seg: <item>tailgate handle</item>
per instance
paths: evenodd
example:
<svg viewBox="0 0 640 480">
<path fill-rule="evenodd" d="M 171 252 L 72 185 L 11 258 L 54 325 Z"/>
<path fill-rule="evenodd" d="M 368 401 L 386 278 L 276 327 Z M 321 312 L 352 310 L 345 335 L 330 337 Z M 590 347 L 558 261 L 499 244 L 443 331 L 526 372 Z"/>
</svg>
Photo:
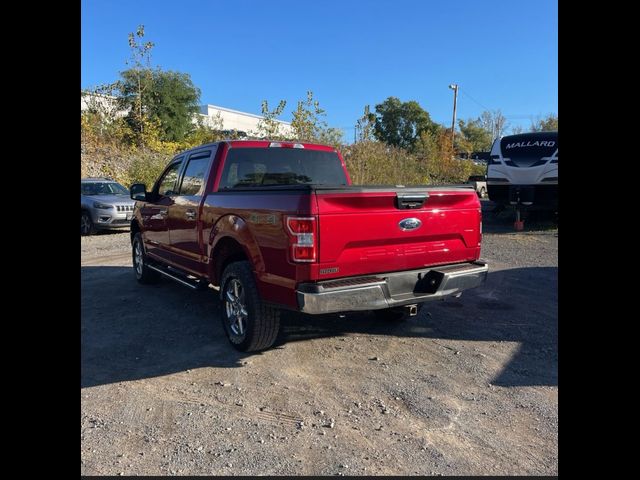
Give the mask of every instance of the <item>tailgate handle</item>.
<svg viewBox="0 0 640 480">
<path fill-rule="evenodd" d="M 414 209 L 421 208 L 425 202 L 428 197 L 427 193 L 423 194 L 396 194 L 396 208 L 401 209 Z"/>
</svg>

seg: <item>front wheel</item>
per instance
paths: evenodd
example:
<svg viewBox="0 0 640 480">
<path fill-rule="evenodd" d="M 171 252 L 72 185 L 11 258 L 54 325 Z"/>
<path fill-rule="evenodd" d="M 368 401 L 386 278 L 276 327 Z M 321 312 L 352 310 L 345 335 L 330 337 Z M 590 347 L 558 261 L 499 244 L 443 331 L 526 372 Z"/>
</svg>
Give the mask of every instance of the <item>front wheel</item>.
<svg viewBox="0 0 640 480">
<path fill-rule="evenodd" d="M 132 244 L 132 257 L 135 277 L 138 282 L 142 284 L 152 284 L 158 282 L 160 277 L 159 273 L 150 269 L 147 265 L 147 260 L 142 239 L 142 235 L 139 232 L 135 234 Z"/>
<path fill-rule="evenodd" d="M 233 347 L 240 351 L 247 352 L 263 350 L 272 346 L 276 339 L 280 326 L 280 311 L 263 303 L 259 296 L 251 267 L 248 261 L 232 262 L 226 267 L 222 276 L 220 292 L 222 305 L 222 322 L 227 336 Z"/>
<path fill-rule="evenodd" d="M 95 234 L 96 230 L 90 215 L 87 211 L 81 211 L 81 236 L 86 236 Z"/>
</svg>

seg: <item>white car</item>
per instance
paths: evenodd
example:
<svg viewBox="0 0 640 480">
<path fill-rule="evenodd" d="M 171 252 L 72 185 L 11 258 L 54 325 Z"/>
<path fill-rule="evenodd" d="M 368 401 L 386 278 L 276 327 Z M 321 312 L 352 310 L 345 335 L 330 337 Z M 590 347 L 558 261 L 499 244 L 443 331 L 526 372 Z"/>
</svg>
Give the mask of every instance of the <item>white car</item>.
<svg viewBox="0 0 640 480">
<path fill-rule="evenodd" d="M 480 198 L 487 198 L 487 186 L 486 177 L 483 175 L 479 175 L 477 176 L 470 176 L 467 183 L 474 185 L 476 192 Z"/>
<path fill-rule="evenodd" d="M 101 229 L 117 229 L 130 228 L 131 220 L 135 203 L 130 197 L 129 190 L 122 185 L 108 178 L 86 178 L 81 180 L 81 236 L 90 235 Z"/>
</svg>

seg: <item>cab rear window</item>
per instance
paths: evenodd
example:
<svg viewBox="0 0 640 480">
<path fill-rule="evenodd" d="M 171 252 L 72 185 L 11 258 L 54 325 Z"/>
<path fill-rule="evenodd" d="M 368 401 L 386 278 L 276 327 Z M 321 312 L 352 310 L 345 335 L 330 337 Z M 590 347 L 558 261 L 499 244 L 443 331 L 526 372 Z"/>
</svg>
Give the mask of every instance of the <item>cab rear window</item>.
<svg viewBox="0 0 640 480">
<path fill-rule="evenodd" d="M 332 152 L 291 148 L 232 148 L 228 152 L 219 187 L 221 189 L 226 189 L 267 186 L 272 185 L 298 185 L 302 184 L 325 185 L 347 185 L 346 175 L 336 152 Z"/>
</svg>

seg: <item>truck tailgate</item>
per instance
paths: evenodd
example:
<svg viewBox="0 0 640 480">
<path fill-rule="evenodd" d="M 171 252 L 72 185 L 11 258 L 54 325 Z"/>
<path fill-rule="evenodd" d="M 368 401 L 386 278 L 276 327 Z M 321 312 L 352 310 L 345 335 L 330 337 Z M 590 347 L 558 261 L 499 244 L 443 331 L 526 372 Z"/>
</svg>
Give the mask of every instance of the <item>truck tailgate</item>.
<svg viewBox="0 0 640 480">
<path fill-rule="evenodd" d="M 323 279 L 421 268 L 429 266 L 463 262 L 476 260 L 480 255 L 481 226 L 481 211 L 479 201 L 474 189 L 459 187 L 385 188 L 370 187 L 347 188 L 342 190 L 316 190 L 317 206 L 319 217 L 319 253 L 318 278 Z M 424 202 L 412 201 L 423 196 Z"/>
</svg>

